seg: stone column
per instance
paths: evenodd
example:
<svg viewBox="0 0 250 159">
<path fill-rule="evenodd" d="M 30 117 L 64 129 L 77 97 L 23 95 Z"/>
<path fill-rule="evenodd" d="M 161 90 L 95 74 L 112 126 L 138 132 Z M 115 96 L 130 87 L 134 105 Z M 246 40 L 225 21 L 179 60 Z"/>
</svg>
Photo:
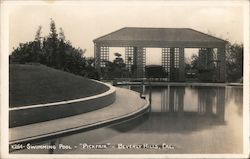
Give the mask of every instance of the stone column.
<svg viewBox="0 0 250 159">
<path fill-rule="evenodd" d="M 179 48 L 179 81 L 185 81 L 185 63 L 184 52 L 184 48 Z"/>
<path fill-rule="evenodd" d="M 225 56 L 225 45 L 224 47 L 218 48 L 218 60 L 220 61 L 219 64 L 219 82 L 225 82 L 226 78 L 226 71 Z"/>
</svg>

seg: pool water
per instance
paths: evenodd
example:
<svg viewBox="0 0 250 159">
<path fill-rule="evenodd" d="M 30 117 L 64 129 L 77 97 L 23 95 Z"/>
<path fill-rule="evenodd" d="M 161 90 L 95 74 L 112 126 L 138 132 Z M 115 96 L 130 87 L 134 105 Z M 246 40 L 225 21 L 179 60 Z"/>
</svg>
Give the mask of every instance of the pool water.
<svg viewBox="0 0 250 159">
<path fill-rule="evenodd" d="M 242 87 L 185 87 L 169 86 L 167 87 L 152 87 L 151 98 L 151 110 L 149 113 L 132 120 L 108 127 L 102 128 L 54 139 L 49 141 L 45 141 L 38 144 L 51 145 L 55 145 L 62 148 L 53 150 L 45 150 L 27 149 L 19 151 L 14 151 L 13 153 L 35 154 L 39 153 L 52 153 L 59 154 L 63 153 L 70 154 L 127 154 L 154 153 L 163 154 L 193 154 L 197 153 L 201 154 L 218 153 L 242 153 L 243 149 L 243 91 Z M 135 91 L 141 91 L 140 87 L 124 86 Z M 146 98 L 149 98 L 149 88 L 145 89 Z M 71 149 L 63 148 L 66 144 Z"/>
</svg>

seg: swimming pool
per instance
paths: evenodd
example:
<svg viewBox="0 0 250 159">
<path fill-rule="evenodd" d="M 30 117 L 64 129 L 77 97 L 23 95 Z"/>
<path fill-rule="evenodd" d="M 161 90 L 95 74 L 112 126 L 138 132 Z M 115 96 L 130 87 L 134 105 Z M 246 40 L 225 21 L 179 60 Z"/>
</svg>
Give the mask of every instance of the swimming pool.
<svg viewBox="0 0 250 159">
<path fill-rule="evenodd" d="M 213 153 L 242 153 L 243 149 L 243 88 L 239 86 L 214 87 L 200 86 L 191 87 L 189 86 L 169 86 L 165 87 L 152 87 L 152 95 L 151 110 L 149 113 L 132 120 L 115 125 L 110 126 L 59 138 L 54 139 L 40 143 L 47 146 L 55 145 L 57 149 L 40 149 L 32 148 L 11 152 L 14 153 L 25 153 L 29 154 L 52 153 L 59 154 L 63 153 L 70 154 L 125 154 L 156 153 L 160 154 Z M 122 86 L 140 92 L 141 88 L 137 86 Z M 149 88 L 145 89 L 146 98 L 149 98 Z"/>
</svg>

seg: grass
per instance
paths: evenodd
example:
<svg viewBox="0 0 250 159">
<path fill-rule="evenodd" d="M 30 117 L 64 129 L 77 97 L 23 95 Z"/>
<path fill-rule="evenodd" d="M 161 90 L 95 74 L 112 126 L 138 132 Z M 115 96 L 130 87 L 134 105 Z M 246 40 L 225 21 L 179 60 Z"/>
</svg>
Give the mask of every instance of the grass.
<svg viewBox="0 0 250 159">
<path fill-rule="evenodd" d="M 65 72 L 44 66 L 45 65 L 30 65 L 14 64 L 10 64 L 10 81 L 9 83 L 10 107 L 17 107 L 21 106 L 37 104 L 41 104 L 60 101 L 81 98 L 91 96 L 102 93 L 110 89 L 106 86 L 91 80 Z"/>
</svg>

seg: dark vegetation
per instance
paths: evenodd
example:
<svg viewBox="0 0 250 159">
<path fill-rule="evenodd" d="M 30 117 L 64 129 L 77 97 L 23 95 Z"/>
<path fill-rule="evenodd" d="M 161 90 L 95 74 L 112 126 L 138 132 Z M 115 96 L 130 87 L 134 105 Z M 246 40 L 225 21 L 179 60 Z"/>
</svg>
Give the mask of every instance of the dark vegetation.
<svg viewBox="0 0 250 159">
<path fill-rule="evenodd" d="M 229 82 L 243 82 L 243 44 L 239 44 L 235 43 L 234 44 L 230 44 L 226 53 L 226 77 Z"/>
<path fill-rule="evenodd" d="M 239 44 L 235 43 L 234 44 L 228 43 L 226 50 L 226 78 L 227 82 L 243 82 L 243 44 Z M 186 65 L 185 70 L 186 68 L 186 77 L 189 78 L 197 78 L 199 75 L 199 79 L 202 80 L 206 79 L 208 80 L 212 78 L 212 76 L 216 76 L 215 75 L 216 70 L 212 69 L 201 69 L 201 66 L 199 65 L 205 65 L 201 63 L 199 63 L 199 56 L 197 55 L 193 55 L 191 58 L 191 63 Z"/>
<path fill-rule="evenodd" d="M 149 65 L 145 67 L 146 77 L 149 78 L 165 78 L 167 77 L 167 73 L 163 67 L 158 65 Z"/>
<path fill-rule="evenodd" d="M 39 63 L 57 69 L 65 71 L 86 77 L 95 79 L 99 79 L 98 73 L 94 66 L 94 58 L 88 58 L 84 57 L 85 50 L 78 48 L 73 47 L 71 43 L 65 39 L 65 37 L 62 27 L 58 34 L 55 23 L 51 18 L 50 28 L 50 32 L 48 36 L 41 37 L 41 32 L 42 28 L 40 25 L 36 33 L 34 41 L 27 42 L 25 43 L 21 43 L 16 49 L 15 47 L 10 57 L 10 63 L 17 63 L 21 64 L 30 63 Z"/>
<path fill-rule="evenodd" d="M 132 65 L 130 70 L 127 68 L 125 63 L 120 53 L 114 53 L 115 57 L 115 58 L 112 62 L 110 61 L 105 61 L 105 66 L 104 68 L 103 66 L 101 71 L 103 79 L 107 79 L 112 80 L 115 78 L 131 78 L 136 77 L 136 65 Z M 145 66 L 145 77 L 148 78 L 166 78 L 167 76 L 167 74 L 163 67 L 158 65 L 147 65 L 149 66 Z"/>
<path fill-rule="evenodd" d="M 20 64 L 11 64 L 10 67 L 10 107 L 23 106 L 27 105 L 47 103 L 80 98 L 86 97 L 94 95 L 105 92 L 110 88 L 104 85 L 88 79 L 73 74 L 58 70 L 39 64 L 24 64 L 26 65 Z"/>
<path fill-rule="evenodd" d="M 108 61 L 104 61 L 105 65 L 105 67 L 102 67 L 101 70 L 102 75 L 103 79 L 111 80 L 115 78 L 125 78 L 130 77 L 130 73 L 128 69 L 127 70 L 126 65 L 124 61 L 121 57 L 121 54 L 119 53 L 114 53 L 114 54 L 116 58 L 112 61 L 114 62 Z"/>
</svg>

